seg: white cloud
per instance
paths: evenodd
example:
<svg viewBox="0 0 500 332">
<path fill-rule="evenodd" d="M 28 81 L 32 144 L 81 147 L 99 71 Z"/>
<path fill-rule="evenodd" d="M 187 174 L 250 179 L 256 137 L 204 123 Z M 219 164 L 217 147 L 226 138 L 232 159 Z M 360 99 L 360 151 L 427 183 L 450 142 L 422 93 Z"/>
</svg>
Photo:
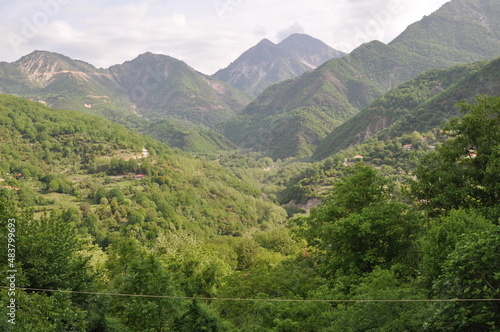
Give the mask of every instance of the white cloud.
<svg viewBox="0 0 500 332">
<path fill-rule="evenodd" d="M 226 66 L 243 52 L 265 37 L 277 43 L 291 33 L 303 32 L 321 40 L 333 47 L 349 52 L 366 38 L 388 42 L 402 32 L 406 26 L 437 9 L 445 0 L 353 0 L 316 0 L 302 1 L 276 0 L 213 0 L 201 2 L 197 0 L 173 1 L 137 0 L 120 1 L 116 0 L 27 0 L 7 4 L 0 15 L 0 36 L 0 61 L 14 61 L 35 49 L 41 49 L 58 52 L 93 64 L 99 67 L 106 67 L 129 60 L 146 51 L 166 54 L 184 61 L 196 69 L 209 75 Z M 399 3 L 399 11 L 391 11 L 390 3 Z M 13 36 L 18 38 L 13 44 L 10 40 Z"/>
<path fill-rule="evenodd" d="M 285 39 L 292 34 L 297 33 L 304 33 L 305 31 L 304 27 L 302 26 L 297 22 L 294 23 L 287 28 L 278 32 L 276 35 L 276 36 L 279 42 Z"/>
</svg>

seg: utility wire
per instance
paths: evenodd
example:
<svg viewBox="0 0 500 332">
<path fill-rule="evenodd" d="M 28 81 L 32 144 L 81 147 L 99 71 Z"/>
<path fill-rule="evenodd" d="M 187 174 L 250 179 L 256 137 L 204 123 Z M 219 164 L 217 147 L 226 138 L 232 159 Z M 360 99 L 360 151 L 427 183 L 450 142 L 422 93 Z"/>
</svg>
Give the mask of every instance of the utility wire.
<svg viewBox="0 0 500 332">
<path fill-rule="evenodd" d="M 79 294 L 113 296 L 128 297 L 153 298 L 175 299 L 188 300 L 207 300 L 230 301 L 250 301 L 273 302 L 354 302 L 352 303 L 359 302 L 477 302 L 496 301 L 500 301 L 500 299 L 423 299 L 361 299 L 357 300 L 353 299 L 349 300 L 345 299 L 278 299 L 252 298 L 223 298 L 201 297 L 175 296 L 157 295 L 135 294 L 108 293 L 102 292 L 90 292 L 66 290 L 59 290 L 35 288 L 28 288 L 16 287 L 16 289 L 31 291 L 55 292 Z M 10 288 L 7 286 L 0 286 L 0 288 Z"/>
</svg>

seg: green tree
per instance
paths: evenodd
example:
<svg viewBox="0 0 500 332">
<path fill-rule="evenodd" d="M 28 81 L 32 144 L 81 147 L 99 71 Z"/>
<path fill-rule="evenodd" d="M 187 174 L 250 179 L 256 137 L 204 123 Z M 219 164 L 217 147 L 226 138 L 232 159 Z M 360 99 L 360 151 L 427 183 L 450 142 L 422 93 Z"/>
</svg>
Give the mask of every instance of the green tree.
<svg viewBox="0 0 500 332">
<path fill-rule="evenodd" d="M 391 200 L 391 186 L 388 180 L 379 176 L 372 168 L 357 165 L 352 174 L 334 185 L 333 191 L 329 198 L 324 205 L 311 211 L 311 216 L 305 219 L 310 228 L 306 232 L 309 243 L 318 250 L 318 255 L 324 274 L 331 279 L 336 275 L 360 275 L 371 272 L 376 266 L 387 268 L 395 267 L 403 274 L 410 275 L 415 272 L 417 262 L 414 256 L 416 252 L 416 241 L 422 227 L 417 214 L 405 204 Z"/>
<path fill-rule="evenodd" d="M 88 270 L 86 264 L 87 260 L 82 254 L 83 248 L 82 243 L 76 235 L 76 230 L 72 225 L 62 221 L 62 215 L 57 213 L 49 218 L 43 217 L 39 220 L 34 219 L 33 213 L 29 208 L 20 206 L 14 201 L 5 201 L 0 199 L 0 239 L 2 243 L 7 243 L 7 232 L 6 227 L 9 220 L 15 220 L 16 270 L 16 287 L 25 287 L 55 289 L 88 290 L 93 280 L 93 275 Z M 72 295 L 60 293 L 29 292 L 16 289 L 15 297 L 17 305 L 15 331 L 86 331 L 86 311 Z M 1 290 L 0 295 L 0 302 L 7 304 L 11 297 L 7 294 L 9 290 Z M 0 322 L 0 330 L 9 331 L 13 327 L 3 318 Z M 2 255 L 0 259 L 3 273 L 7 268 L 7 255 Z M 6 306 L 2 305 L 0 311 L 1 317 L 7 317 Z"/>
<path fill-rule="evenodd" d="M 27 292 L 17 289 L 15 298 L 18 305 L 18 309 L 16 315 L 15 326 L 7 322 L 7 315 L 6 308 L 3 304 L 8 302 L 11 298 L 7 296 L 7 290 L 0 291 L 0 301 L 2 305 L 0 309 L 0 313 L 3 319 L 0 322 L 0 330 L 5 331 L 38 331 L 51 332 L 68 331 L 83 332 L 88 331 L 87 327 L 86 312 L 74 304 L 71 300 L 71 295 L 59 293 L 49 295 L 42 293 Z"/>
<path fill-rule="evenodd" d="M 230 331 L 230 328 L 228 324 L 222 320 L 214 310 L 208 306 L 198 301 L 194 300 L 189 307 L 188 311 L 183 315 L 175 320 L 174 325 L 175 331 L 182 332 L 204 331 L 211 332 L 217 332 Z"/>
<path fill-rule="evenodd" d="M 416 244 L 421 229 L 421 225 L 418 216 L 407 205 L 397 202 L 386 202 L 373 205 L 364 209 L 358 213 L 353 213 L 346 217 L 324 225 L 321 229 L 321 241 L 317 247 L 325 252 L 322 259 L 324 272 L 328 274 L 358 275 L 369 273 L 377 266 L 388 269 L 394 266 L 401 274 L 410 275 L 416 272 L 418 262 L 415 258 L 417 253 Z"/>
<path fill-rule="evenodd" d="M 450 299 L 498 299 L 500 295 L 500 261 L 497 256 L 500 251 L 500 229 L 498 225 L 494 230 L 465 235 L 459 240 L 455 249 L 448 257 L 443 267 L 443 271 L 434 284 L 435 291 L 441 298 Z M 436 305 L 433 315 L 426 326 L 428 331 L 498 331 L 500 327 L 500 301 L 489 301 L 454 301 Z"/>
<path fill-rule="evenodd" d="M 354 286 L 349 299 L 361 301 L 353 303 L 341 303 L 332 313 L 331 318 L 334 322 L 331 329 L 326 330 L 333 332 L 340 331 L 345 332 L 368 331 L 420 331 L 422 327 L 422 323 L 429 313 L 428 306 L 426 303 L 413 302 L 398 302 L 397 300 L 405 299 L 408 300 L 416 300 L 425 298 L 422 290 L 417 287 L 414 282 L 404 282 L 391 271 L 376 268 L 372 273 L 361 279 L 361 284 Z M 372 299 L 390 300 L 386 302 L 365 302 L 361 300 Z"/>
<path fill-rule="evenodd" d="M 146 297 L 135 297 L 113 298 L 112 303 L 112 312 L 120 318 L 124 324 L 133 331 L 166 331 L 180 312 L 182 307 L 177 300 L 171 299 L 147 297 L 147 295 L 158 296 L 179 296 L 183 294 L 178 292 L 178 286 L 173 274 L 166 270 L 158 258 L 141 247 L 137 240 L 115 237 L 109 251 L 108 267 L 111 279 L 110 283 L 115 293 L 146 295 Z"/>
<path fill-rule="evenodd" d="M 83 290 L 89 287 L 93 277 L 88 274 L 86 268 L 88 259 L 82 255 L 83 243 L 78 236 L 74 224 L 64 221 L 62 213 L 56 211 L 49 217 L 44 216 L 37 220 L 31 219 L 25 220 L 18 225 L 19 244 L 18 255 L 29 282 L 29 286 L 36 288 Z"/>
<path fill-rule="evenodd" d="M 388 200 L 392 191 L 393 187 L 389 180 L 378 175 L 375 169 L 357 163 L 350 173 L 339 182 L 334 184 L 334 188 L 328 201 L 332 203 L 338 209 L 340 209 L 341 216 L 345 216 L 350 213 L 359 212 L 364 208 L 376 203 Z"/>
<path fill-rule="evenodd" d="M 500 216 L 500 174 L 498 170 L 500 166 L 500 97 L 483 97 L 476 97 L 476 104 L 460 103 L 464 116 L 452 119 L 444 129 L 451 138 L 439 147 L 436 152 L 429 155 L 422 160 L 415 172 L 417 179 L 412 185 L 412 194 L 428 212 L 435 215 L 453 209 L 466 208 L 474 208 L 481 209 L 490 216 L 496 219 Z"/>
<path fill-rule="evenodd" d="M 441 275 L 443 267 L 448 257 L 454 250 L 461 236 L 488 230 L 492 230 L 495 226 L 476 211 L 472 210 L 453 210 L 447 215 L 432 219 L 427 230 L 425 235 L 420 242 L 422 255 L 422 261 L 421 272 L 427 288 L 431 289 L 431 284 Z"/>
</svg>

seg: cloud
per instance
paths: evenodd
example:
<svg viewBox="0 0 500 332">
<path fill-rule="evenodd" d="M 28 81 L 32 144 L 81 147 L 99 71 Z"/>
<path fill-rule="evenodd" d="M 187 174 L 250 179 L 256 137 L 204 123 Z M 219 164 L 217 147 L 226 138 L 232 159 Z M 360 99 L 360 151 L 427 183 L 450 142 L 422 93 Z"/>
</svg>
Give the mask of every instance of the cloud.
<svg viewBox="0 0 500 332">
<path fill-rule="evenodd" d="M 0 61 L 14 61 L 36 49 L 58 52 L 90 63 L 99 67 L 106 67 L 129 60 L 147 51 L 169 55 L 184 61 L 189 65 L 204 73 L 210 74 L 226 66 L 246 50 L 265 38 L 278 42 L 293 33 L 306 33 L 323 41 L 333 47 L 345 51 L 350 51 L 366 39 L 378 39 L 388 42 L 402 32 L 407 25 L 438 8 L 445 0 L 367 0 L 318 0 L 302 1 L 276 0 L 271 2 L 263 0 L 215 0 L 205 1 L 193 0 L 177 1 L 131 0 L 122 1 L 114 0 L 27 0 L 5 4 L 0 16 L 0 53 Z M 394 3 L 401 5 L 400 11 L 384 15 Z M 31 26 L 32 31 L 34 25 L 36 32 L 28 35 Z"/>
<path fill-rule="evenodd" d="M 297 22 L 294 23 L 287 28 L 278 32 L 276 35 L 276 36 L 279 42 L 285 39 L 292 34 L 299 33 L 305 33 L 305 30 L 303 26 L 302 26 Z"/>
</svg>

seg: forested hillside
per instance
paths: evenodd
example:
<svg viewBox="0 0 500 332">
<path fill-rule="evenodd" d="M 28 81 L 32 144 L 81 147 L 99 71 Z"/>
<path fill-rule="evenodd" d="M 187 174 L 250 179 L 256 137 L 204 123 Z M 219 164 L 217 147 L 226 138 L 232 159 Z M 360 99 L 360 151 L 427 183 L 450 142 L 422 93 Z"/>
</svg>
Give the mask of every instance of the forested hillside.
<svg viewBox="0 0 500 332">
<path fill-rule="evenodd" d="M 251 162 L 228 155 L 216 161 L 190 157 L 97 117 L 53 109 L 10 96 L 0 96 L 1 150 L 0 170 L 4 186 L 0 192 L 1 241 L 6 244 L 15 227 L 15 259 L 2 254 L 2 271 L 15 268 L 15 327 L 24 331 L 354 331 L 495 331 L 499 328 L 498 290 L 500 286 L 498 253 L 500 240 L 497 179 L 500 97 L 479 97 L 474 103 L 461 105 L 464 117 L 452 119 L 445 129 L 424 143 L 417 134 L 408 135 L 393 143 L 395 153 L 408 153 L 400 169 L 412 169 L 414 177 L 400 177 L 383 165 L 378 170 L 357 158 L 327 160 L 314 178 L 322 178 L 328 168 L 333 183 L 324 189 L 323 202 L 308 214 L 286 219 L 285 210 L 262 198 L 262 192 L 242 178 L 238 178 L 216 163 L 261 167 L 264 162 L 273 166 L 272 161 Z M 414 153 L 400 149 L 405 140 L 420 142 Z M 3 303 L 12 303 L 8 287 L 0 291 Z M 388 150 L 375 144 L 367 158 Z M 3 331 L 9 329 L 11 322 L 0 320 Z M 438 146 L 434 151 L 424 148 L 432 141 Z M 11 309 L 1 306 L 3 316 Z"/>
<path fill-rule="evenodd" d="M 455 0 L 444 4 L 442 8 L 434 13 L 411 25 L 400 35 L 389 44 L 431 58 L 445 58 L 456 63 L 472 62 L 483 59 L 485 55 L 492 58 L 498 56 L 500 23 L 494 18 L 500 16 L 500 8 L 496 0 Z"/>
<path fill-rule="evenodd" d="M 6 196 L 18 195 L 35 206 L 37 211 L 62 207 L 71 207 L 82 223 L 88 222 L 93 223 L 96 232 L 125 228 L 137 228 L 140 222 L 148 221 L 146 228 L 139 227 L 143 238 L 149 231 L 155 234 L 161 229 L 185 229 L 192 233 L 203 230 L 215 234 L 230 234 L 263 224 L 283 221 L 282 209 L 262 200 L 260 191 L 240 180 L 212 161 L 191 157 L 115 124 L 97 117 L 74 112 L 50 109 L 40 104 L 8 96 L 1 96 L 1 159 L 0 168 L 6 187 L 2 191 Z M 83 211 L 78 209 L 83 203 L 85 218 L 81 215 Z M 11 187 L 19 188 L 18 192 L 8 189 Z M 213 209 L 217 206 L 225 206 L 225 209 Z"/>
<path fill-rule="evenodd" d="M 437 127 L 443 122 L 458 114 L 456 104 L 463 100 L 472 101 L 476 95 L 484 94 L 493 95 L 500 93 L 500 59 L 489 62 L 479 62 L 451 67 L 446 69 L 436 69 L 422 74 L 390 91 L 377 99 L 355 116 L 341 125 L 328 135 L 315 151 L 313 158 L 321 159 L 330 156 L 339 151 L 353 145 L 361 143 L 373 136 L 386 136 L 396 137 L 416 131 L 425 132 Z"/>
<path fill-rule="evenodd" d="M 154 138 L 163 143 L 173 148 L 178 148 L 184 151 L 196 154 L 217 154 L 223 151 L 235 150 L 238 147 L 220 134 L 210 129 L 194 126 L 188 123 L 179 122 L 168 120 L 162 120 L 153 123 L 143 131 L 144 135 Z"/>
</svg>

